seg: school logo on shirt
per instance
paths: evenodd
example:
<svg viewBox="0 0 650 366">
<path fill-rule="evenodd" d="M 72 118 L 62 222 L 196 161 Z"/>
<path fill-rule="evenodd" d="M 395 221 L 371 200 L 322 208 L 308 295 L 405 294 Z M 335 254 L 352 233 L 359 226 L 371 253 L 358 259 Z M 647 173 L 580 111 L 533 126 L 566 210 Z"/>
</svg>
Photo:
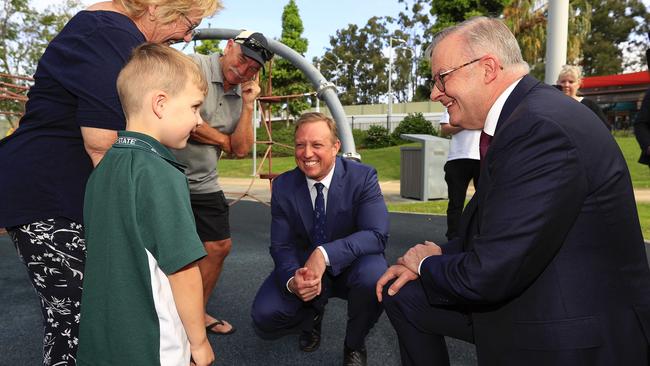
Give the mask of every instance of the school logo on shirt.
<svg viewBox="0 0 650 366">
<path fill-rule="evenodd" d="M 130 137 L 126 137 L 122 136 L 123 137 L 118 137 L 117 142 L 117 143 L 131 145 L 136 145 L 138 139 Z"/>
</svg>

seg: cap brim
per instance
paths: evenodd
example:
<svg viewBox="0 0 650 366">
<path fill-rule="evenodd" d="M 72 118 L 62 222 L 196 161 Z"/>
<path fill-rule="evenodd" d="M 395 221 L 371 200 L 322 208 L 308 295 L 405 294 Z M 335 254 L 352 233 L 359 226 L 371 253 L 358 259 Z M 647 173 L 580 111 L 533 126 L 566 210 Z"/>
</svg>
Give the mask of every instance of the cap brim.
<svg viewBox="0 0 650 366">
<path fill-rule="evenodd" d="M 241 45 L 241 49 L 245 56 L 246 56 L 256 61 L 260 65 L 262 69 L 265 69 L 265 63 L 263 59 L 259 53 L 250 49 L 247 47 L 243 45 Z"/>
</svg>

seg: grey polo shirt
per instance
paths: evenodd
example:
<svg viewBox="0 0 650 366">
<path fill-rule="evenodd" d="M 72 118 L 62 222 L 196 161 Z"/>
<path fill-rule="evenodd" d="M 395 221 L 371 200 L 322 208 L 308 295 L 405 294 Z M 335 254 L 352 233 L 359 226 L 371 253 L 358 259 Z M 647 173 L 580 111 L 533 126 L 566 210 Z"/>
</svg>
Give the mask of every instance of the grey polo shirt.
<svg viewBox="0 0 650 366">
<path fill-rule="evenodd" d="M 208 93 L 200 111 L 203 120 L 211 126 L 226 134 L 230 134 L 235 130 L 241 114 L 242 106 L 241 89 L 239 85 L 224 94 L 223 85 L 223 76 L 220 64 L 220 54 L 207 55 L 193 54 L 191 57 L 198 63 L 208 82 Z M 221 154 L 221 147 L 213 145 L 205 144 L 194 141 L 190 138 L 185 149 L 179 150 L 171 149 L 178 161 L 187 167 L 186 174 L 188 178 L 191 194 L 198 194 L 213 193 L 222 190 L 218 182 L 218 161 Z"/>
</svg>

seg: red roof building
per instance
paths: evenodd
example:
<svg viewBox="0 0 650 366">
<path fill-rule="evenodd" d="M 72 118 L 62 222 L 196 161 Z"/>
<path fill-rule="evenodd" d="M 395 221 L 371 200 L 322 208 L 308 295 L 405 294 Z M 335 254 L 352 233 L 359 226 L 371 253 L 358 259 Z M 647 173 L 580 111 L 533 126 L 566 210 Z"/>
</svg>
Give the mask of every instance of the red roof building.
<svg viewBox="0 0 650 366">
<path fill-rule="evenodd" d="M 584 77 L 582 83 L 579 94 L 597 102 L 606 114 L 613 125 L 618 128 L 626 128 L 630 126 L 632 119 L 640 107 L 645 92 L 650 88 L 650 72 L 646 71 L 615 75 Z"/>
</svg>

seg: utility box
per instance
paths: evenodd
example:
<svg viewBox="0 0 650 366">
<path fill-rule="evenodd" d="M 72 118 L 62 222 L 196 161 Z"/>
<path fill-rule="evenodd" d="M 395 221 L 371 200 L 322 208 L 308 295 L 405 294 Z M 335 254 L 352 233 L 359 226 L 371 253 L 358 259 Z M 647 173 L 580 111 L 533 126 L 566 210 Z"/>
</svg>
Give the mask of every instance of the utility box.
<svg viewBox="0 0 650 366">
<path fill-rule="evenodd" d="M 448 197 L 447 190 L 447 185 L 444 178 L 444 166 L 447 160 L 450 140 L 430 135 L 422 134 L 402 134 L 401 138 L 407 140 L 420 142 L 422 146 L 416 147 L 407 146 L 400 149 L 400 196 L 407 198 L 412 198 L 424 201 L 431 199 L 445 199 Z"/>
</svg>

